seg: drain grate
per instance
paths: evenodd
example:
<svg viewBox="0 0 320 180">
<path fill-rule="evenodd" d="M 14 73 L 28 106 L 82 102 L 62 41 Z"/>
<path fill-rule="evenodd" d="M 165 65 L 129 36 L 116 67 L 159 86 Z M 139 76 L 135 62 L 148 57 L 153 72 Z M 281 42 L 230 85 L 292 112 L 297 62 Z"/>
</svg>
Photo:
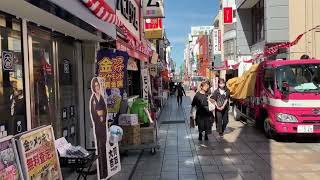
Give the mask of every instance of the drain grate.
<svg viewBox="0 0 320 180">
<path fill-rule="evenodd" d="M 162 121 L 161 124 L 183 124 L 186 122 L 183 120 L 179 120 L 175 121 Z"/>
</svg>

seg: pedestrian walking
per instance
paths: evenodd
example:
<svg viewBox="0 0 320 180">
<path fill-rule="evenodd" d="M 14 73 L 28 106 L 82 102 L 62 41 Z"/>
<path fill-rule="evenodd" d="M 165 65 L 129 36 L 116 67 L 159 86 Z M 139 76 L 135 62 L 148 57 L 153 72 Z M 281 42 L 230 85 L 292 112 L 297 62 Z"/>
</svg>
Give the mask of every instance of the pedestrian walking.
<svg viewBox="0 0 320 180">
<path fill-rule="evenodd" d="M 177 92 L 177 101 L 178 105 L 182 105 L 182 99 L 183 95 L 187 96 L 186 95 L 185 91 L 182 85 L 182 82 L 180 82 L 177 86 L 176 90 Z"/>
<path fill-rule="evenodd" d="M 219 82 L 219 88 L 216 90 L 214 92 L 211 98 L 213 98 L 215 101 L 216 108 L 215 109 L 215 113 L 216 127 L 217 131 L 221 137 L 222 137 L 229 121 L 228 117 L 229 107 L 230 92 L 229 91 L 226 87 L 225 80 L 223 79 L 219 79 L 218 84 Z"/>
<path fill-rule="evenodd" d="M 201 141 L 203 136 L 203 132 L 205 132 L 205 140 L 208 140 L 208 134 L 211 134 L 212 127 L 213 121 L 213 116 L 212 111 L 211 113 L 209 109 L 208 98 L 208 93 L 207 93 L 210 87 L 209 84 L 211 84 L 207 81 L 200 83 L 200 91 L 197 92 L 193 99 L 191 113 L 193 112 L 194 108 L 196 108 L 195 122 L 198 127 L 199 133 L 199 140 Z"/>
</svg>

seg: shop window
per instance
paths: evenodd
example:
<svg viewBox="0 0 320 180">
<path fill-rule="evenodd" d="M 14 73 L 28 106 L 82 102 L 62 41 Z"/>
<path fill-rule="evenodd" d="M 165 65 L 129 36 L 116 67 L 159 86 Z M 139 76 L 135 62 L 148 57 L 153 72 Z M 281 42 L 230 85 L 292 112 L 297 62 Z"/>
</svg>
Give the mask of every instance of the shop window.
<svg viewBox="0 0 320 180">
<path fill-rule="evenodd" d="M 27 129 L 26 120 L 26 114 L 24 84 L 23 61 L 23 56 L 21 40 L 21 33 L 20 26 L 21 22 L 17 19 L 7 15 L 0 15 L 0 68 L 1 66 L 0 75 L 0 112 L 1 116 L 0 121 L 0 138 L 9 135 L 14 135 L 22 132 Z"/>
<path fill-rule="evenodd" d="M 253 44 L 257 43 L 258 42 L 262 41 L 265 39 L 264 24 L 264 0 L 260 0 L 257 4 L 253 6 L 252 11 L 252 24 L 253 40 Z"/>
</svg>

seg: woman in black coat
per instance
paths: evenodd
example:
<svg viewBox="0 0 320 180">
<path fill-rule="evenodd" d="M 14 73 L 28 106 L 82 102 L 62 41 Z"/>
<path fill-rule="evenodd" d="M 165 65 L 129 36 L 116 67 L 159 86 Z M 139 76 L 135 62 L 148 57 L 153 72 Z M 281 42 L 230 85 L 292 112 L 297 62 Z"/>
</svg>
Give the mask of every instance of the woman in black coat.
<svg viewBox="0 0 320 180">
<path fill-rule="evenodd" d="M 99 171 L 100 179 L 105 179 L 108 175 L 107 158 L 106 154 L 107 132 L 106 125 L 107 107 L 104 98 L 101 94 L 101 90 L 100 84 L 97 78 L 94 78 L 92 81 L 91 86 L 93 94 L 92 94 L 90 102 L 91 103 L 91 107 L 90 108 L 92 121 L 94 125 L 94 130 L 96 138 L 98 154 L 99 167 Z"/>
<path fill-rule="evenodd" d="M 210 134 L 212 129 L 213 119 L 213 115 L 211 111 L 209 111 L 208 100 L 208 93 L 207 93 L 210 87 L 209 82 L 205 81 L 200 84 L 200 91 L 197 92 L 193 99 L 192 104 L 192 109 L 195 108 L 196 108 L 196 115 L 195 120 L 198 127 L 199 133 L 199 140 L 201 141 L 203 136 L 203 132 L 205 132 L 205 140 L 208 140 L 208 134 Z"/>
</svg>

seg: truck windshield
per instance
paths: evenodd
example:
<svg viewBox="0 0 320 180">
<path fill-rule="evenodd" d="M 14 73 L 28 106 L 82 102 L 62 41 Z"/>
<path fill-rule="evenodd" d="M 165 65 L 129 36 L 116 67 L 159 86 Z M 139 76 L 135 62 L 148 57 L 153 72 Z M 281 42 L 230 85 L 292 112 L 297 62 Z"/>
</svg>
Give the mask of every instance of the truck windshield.
<svg viewBox="0 0 320 180">
<path fill-rule="evenodd" d="M 276 73 L 277 85 L 280 90 L 284 81 L 288 82 L 289 86 L 290 92 L 320 92 L 320 64 L 300 64 L 298 65 L 287 65 L 279 67 L 276 69 Z"/>
</svg>

